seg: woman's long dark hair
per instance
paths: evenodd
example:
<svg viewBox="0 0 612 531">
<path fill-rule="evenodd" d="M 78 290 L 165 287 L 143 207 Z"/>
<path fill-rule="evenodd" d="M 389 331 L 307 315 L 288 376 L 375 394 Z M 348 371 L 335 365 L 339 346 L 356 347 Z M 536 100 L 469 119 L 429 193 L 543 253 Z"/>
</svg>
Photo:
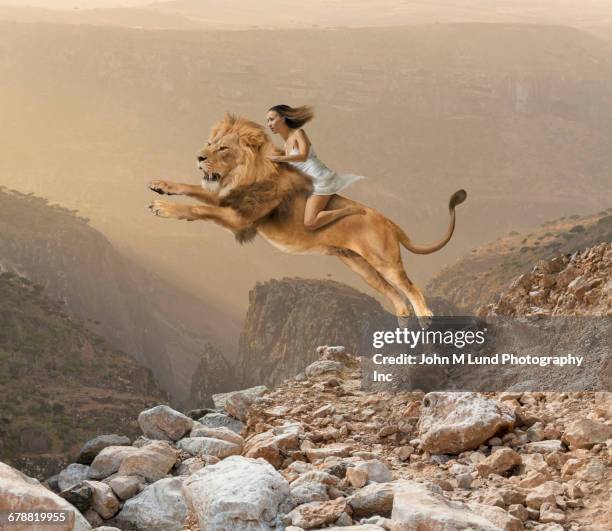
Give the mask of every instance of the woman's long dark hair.
<svg viewBox="0 0 612 531">
<path fill-rule="evenodd" d="M 270 108 L 269 111 L 274 111 L 284 118 L 286 125 L 292 129 L 297 129 L 301 127 L 306 123 L 314 118 L 313 107 L 306 105 L 298 107 L 293 107 L 283 104 L 279 104 Z"/>
</svg>

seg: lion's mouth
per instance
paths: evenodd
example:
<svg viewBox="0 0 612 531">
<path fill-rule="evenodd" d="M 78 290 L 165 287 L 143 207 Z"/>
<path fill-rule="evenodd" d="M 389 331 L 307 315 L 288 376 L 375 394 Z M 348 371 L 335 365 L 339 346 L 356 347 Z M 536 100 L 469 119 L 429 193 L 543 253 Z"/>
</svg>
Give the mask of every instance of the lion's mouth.
<svg viewBox="0 0 612 531">
<path fill-rule="evenodd" d="M 204 180 L 210 182 L 216 182 L 220 181 L 221 177 L 222 176 L 218 173 L 214 172 L 210 173 L 205 173 L 203 177 Z"/>
</svg>

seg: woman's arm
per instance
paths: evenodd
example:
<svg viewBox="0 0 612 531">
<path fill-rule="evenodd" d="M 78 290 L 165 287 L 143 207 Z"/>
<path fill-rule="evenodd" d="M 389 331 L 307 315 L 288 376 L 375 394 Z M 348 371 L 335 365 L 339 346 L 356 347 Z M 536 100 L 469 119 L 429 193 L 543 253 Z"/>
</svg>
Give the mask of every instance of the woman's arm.
<svg viewBox="0 0 612 531">
<path fill-rule="evenodd" d="M 279 162 L 303 162 L 307 160 L 309 148 L 309 142 L 303 130 L 301 128 L 295 133 L 299 152 L 296 154 L 287 154 L 283 156 L 274 156 L 270 157 L 272 161 Z"/>
</svg>

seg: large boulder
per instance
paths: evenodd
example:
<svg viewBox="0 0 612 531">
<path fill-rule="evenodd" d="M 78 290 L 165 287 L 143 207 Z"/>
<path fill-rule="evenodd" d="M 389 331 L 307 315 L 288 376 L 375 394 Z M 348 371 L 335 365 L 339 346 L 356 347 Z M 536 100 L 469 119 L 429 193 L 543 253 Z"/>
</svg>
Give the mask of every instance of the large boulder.
<svg viewBox="0 0 612 531">
<path fill-rule="evenodd" d="M 337 361 L 327 360 L 320 360 L 314 362 L 307 366 L 304 372 L 307 378 L 314 378 L 323 374 L 332 373 L 339 373 L 345 368 L 344 364 Z"/>
<path fill-rule="evenodd" d="M 204 426 L 212 428 L 225 427 L 231 430 L 237 434 L 240 434 L 245 426 L 245 423 L 227 414 L 218 412 L 213 412 L 207 414 L 199 419 L 199 423 Z"/>
<path fill-rule="evenodd" d="M 405 481 L 395 494 L 393 501 L 393 506 L 390 525 L 392 531 L 435 531 L 444 529 L 482 531 L 500 531 L 498 527 L 485 518 L 475 513 L 464 504 L 460 502 L 453 502 L 434 492 L 422 485 L 411 481 Z"/>
<path fill-rule="evenodd" d="M 224 407 L 225 411 L 233 417 L 246 422 L 249 407 L 254 403 L 255 399 L 264 395 L 269 389 L 265 386 L 258 386 L 230 393 L 225 402 Z"/>
<path fill-rule="evenodd" d="M 244 531 L 269 531 L 276 525 L 278 506 L 289 496 L 289 484 L 272 465 L 263 459 L 253 459 L 240 456 L 231 456 L 216 464 L 205 467 L 186 479 L 183 488 L 184 495 L 188 506 L 197 518 L 200 528 L 209 531 L 222 531 L 233 529 Z"/>
<path fill-rule="evenodd" d="M 90 467 L 89 473 L 89 477 L 96 480 L 105 478 L 113 474 L 118 471 L 123 461 L 129 456 L 138 452 L 140 448 L 129 446 L 110 446 L 103 449 L 95 458 Z"/>
<path fill-rule="evenodd" d="M 242 450 L 242 446 L 224 440 L 207 437 L 187 437 L 182 439 L 177 443 L 177 447 L 193 456 L 200 456 L 205 455 L 214 456 L 220 459 L 233 455 L 239 455 Z"/>
<path fill-rule="evenodd" d="M 115 519 L 119 522 L 128 524 L 140 530 L 171 531 L 177 531 L 181 529 L 187 516 L 187 508 L 182 493 L 182 483 L 184 478 L 174 477 L 162 479 L 148 486 L 137 495 L 127 500 Z"/>
<path fill-rule="evenodd" d="M 141 412 L 138 417 L 138 423 L 144 435 L 150 439 L 159 439 L 163 440 L 176 441 L 183 437 L 193 428 L 194 420 L 166 405 L 159 405 Z"/>
<path fill-rule="evenodd" d="M 180 452 L 165 441 L 155 441 L 140 448 L 126 457 L 122 462 L 118 471 L 121 476 L 141 476 L 150 482 L 154 482 L 164 477 L 175 464 Z"/>
<path fill-rule="evenodd" d="M 92 492 L 92 500 L 91 507 L 104 519 L 110 519 L 116 514 L 119 509 L 119 501 L 109 485 L 102 482 L 89 480 L 83 483 L 90 488 Z"/>
<path fill-rule="evenodd" d="M 288 517 L 293 525 L 303 529 L 309 529 L 318 528 L 334 522 L 347 511 L 347 503 L 345 498 L 337 498 L 337 499 L 326 501 L 316 501 L 300 505 L 291 511 L 288 515 Z"/>
<path fill-rule="evenodd" d="M 0 511 L 67 511 L 68 522 L 65 528 L 74 531 L 83 531 L 90 530 L 91 526 L 78 510 L 67 501 L 43 486 L 38 480 L 29 477 L 8 465 L 0 461 Z M 28 525 L 26 526 L 10 526 L 11 531 L 48 531 L 50 525 Z"/>
<path fill-rule="evenodd" d="M 388 516 L 392 509 L 395 491 L 398 486 L 396 482 L 390 482 L 386 483 L 371 483 L 359 489 L 348 498 L 348 503 L 352 510 L 354 517 L 365 517 L 375 515 Z"/>
<path fill-rule="evenodd" d="M 234 431 L 226 427 L 222 427 L 222 426 L 214 428 L 204 425 L 198 422 L 196 422 L 193 427 L 189 436 L 192 437 L 209 437 L 227 441 L 239 445 L 244 445 L 244 439 Z"/>
<path fill-rule="evenodd" d="M 245 443 L 243 454 L 247 457 L 256 459 L 260 457 L 265 459 L 271 464 L 277 468 L 281 465 L 284 459 L 285 452 L 299 449 L 299 437 L 300 425 L 296 424 L 290 424 L 285 426 L 275 427 L 270 430 L 253 435 Z"/>
<path fill-rule="evenodd" d="M 418 427 L 421 446 L 425 451 L 436 454 L 458 454 L 464 451 L 476 448 L 494 436 L 498 431 L 510 429 L 514 426 L 515 418 L 514 413 L 507 405 L 472 392 L 431 392 L 424 396 Z"/>
<path fill-rule="evenodd" d="M 128 437 L 115 434 L 109 434 L 107 435 L 100 435 L 90 440 L 84 444 L 80 451 L 77 459 L 77 463 L 88 465 L 91 464 L 100 451 L 109 446 L 126 446 L 132 444 Z"/>
<path fill-rule="evenodd" d="M 612 426 L 599 422 L 584 418 L 571 422 L 566 429 L 563 435 L 563 440 L 571 449 L 584 448 L 590 448 L 594 445 L 600 443 L 605 444 L 608 439 L 612 439 Z"/>
<path fill-rule="evenodd" d="M 82 464 L 72 463 L 60 472 L 58 476 L 58 487 L 60 491 L 63 491 L 69 489 L 74 486 L 80 484 L 83 480 L 88 479 L 89 475 L 90 467 Z"/>
</svg>

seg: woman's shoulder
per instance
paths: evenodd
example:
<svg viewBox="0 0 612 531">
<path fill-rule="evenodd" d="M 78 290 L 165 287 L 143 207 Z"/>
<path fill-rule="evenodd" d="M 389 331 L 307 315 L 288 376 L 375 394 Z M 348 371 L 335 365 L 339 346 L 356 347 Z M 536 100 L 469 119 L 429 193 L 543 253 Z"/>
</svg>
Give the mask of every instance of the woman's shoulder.
<svg viewBox="0 0 612 531">
<path fill-rule="evenodd" d="M 302 140 L 306 142 L 307 145 L 310 145 L 310 140 L 306 132 L 303 128 L 298 128 L 293 134 L 295 139 L 301 138 Z"/>
</svg>

